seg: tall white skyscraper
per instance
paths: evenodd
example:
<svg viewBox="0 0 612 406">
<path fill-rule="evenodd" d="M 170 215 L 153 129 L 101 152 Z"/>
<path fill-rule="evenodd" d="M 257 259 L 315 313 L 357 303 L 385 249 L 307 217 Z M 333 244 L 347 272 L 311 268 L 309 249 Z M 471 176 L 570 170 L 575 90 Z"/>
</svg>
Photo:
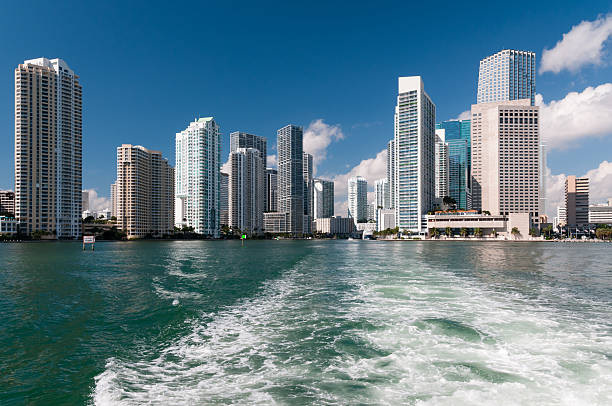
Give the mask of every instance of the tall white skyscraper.
<svg viewBox="0 0 612 406">
<path fill-rule="evenodd" d="M 218 238 L 220 230 L 220 166 L 221 134 L 218 126 L 213 117 L 199 118 L 190 124 L 186 129 L 176 134 L 176 168 L 175 193 L 176 197 L 175 212 L 175 222 L 178 227 L 184 226 L 193 227 L 196 233 Z"/>
<path fill-rule="evenodd" d="M 314 202 L 313 207 L 313 213 L 314 219 L 323 218 L 329 218 L 334 216 L 334 183 L 335 182 L 321 179 L 315 179 L 313 183 L 314 196 L 313 197 Z"/>
<path fill-rule="evenodd" d="M 539 133 L 539 107 L 532 106 L 529 99 L 478 104 L 472 105 L 472 208 L 489 211 L 492 215 L 505 215 L 519 213 L 529 213 L 533 224 L 539 221 L 540 154 Z"/>
<path fill-rule="evenodd" d="M 390 204 L 390 208 L 394 208 L 396 197 L 397 191 L 395 185 L 395 169 L 396 171 L 395 160 L 396 156 L 395 151 L 395 141 L 394 139 L 388 142 L 387 151 L 387 179 L 389 184 Z"/>
<path fill-rule="evenodd" d="M 45 231 L 53 234 L 58 238 L 70 239 L 81 237 L 82 191 L 82 88 L 78 77 L 62 59 L 39 58 L 26 61 L 15 69 L 15 215 L 28 234 L 34 231 Z"/>
<path fill-rule="evenodd" d="M 531 105 L 535 105 L 535 81 L 536 57 L 534 52 L 526 51 L 513 50 L 505 49 L 480 61 L 477 101 L 478 104 L 483 103 L 497 102 L 514 100 L 529 99 Z"/>
<path fill-rule="evenodd" d="M 348 179 L 348 217 L 353 217 L 355 225 L 359 222 L 366 222 L 368 213 L 367 202 L 367 183 L 366 179 L 360 176 L 359 176 Z"/>
<path fill-rule="evenodd" d="M 287 125 L 277 131 L 278 169 L 278 212 L 289 214 L 287 224 L 287 232 L 295 236 L 303 235 L 304 231 L 304 191 L 303 154 L 303 128 L 295 125 Z"/>
<path fill-rule="evenodd" d="M 231 133 L 230 134 L 230 152 L 235 151 L 239 148 L 253 148 L 259 151 L 260 157 L 264 165 L 264 172 L 267 167 L 267 139 L 264 137 L 251 134 L 244 132 L 236 131 Z M 267 208 L 267 196 L 268 195 L 264 196 Z"/>
<path fill-rule="evenodd" d="M 447 196 L 450 196 L 449 191 L 449 149 L 448 145 L 445 141 L 445 129 L 437 129 L 436 131 L 435 156 L 435 197 L 438 199 L 442 199 Z"/>
<path fill-rule="evenodd" d="M 303 166 L 304 188 L 304 215 L 307 216 L 304 220 L 304 233 L 308 234 L 312 233 L 311 225 L 314 217 L 314 207 L 313 172 L 313 155 L 303 152 Z"/>
<path fill-rule="evenodd" d="M 400 230 L 406 230 L 422 234 L 427 232 L 424 215 L 433 207 L 435 192 L 435 106 L 425 91 L 421 76 L 399 77 L 397 104 L 395 108 L 395 188 L 397 189 L 395 198 L 396 224 Z"/>
<path fill-rule="evenodd" d="M 254 148 L 238 148 L 230 153 L 229 159 L 231 171 L 229 175 L 228 197 L 229 205 L 229 226 L 239 228 L 244 234 L 255 235 L 263 233 L 263 215 L 265 208 L 266 181 L 264 164 L 259 151 Z"/>
<path fill-rule="evenodd" d="M 220 201 L 219 205 L 220 209 L 220 226 L 229 226 L 229 174 L 221 172 L 220 175 Z"/>
<path fill-rule="evenodd" d="M 117 179 L 115 183 L 115 194 L 117 225 L 127 233 L 128 238 L 141 238 L 149 235 L 156 237 L 171 234 L 174 229 L 174 170 L 162 156 L 161 152 L 149 150 L 139 145 L 124 144 L 117 148 Z"/>
<path fill-rule="evenodd" d="M 377 209 L 387 209 L 391 208 L 391 197 L 389 184 L 388 179 L 384 178 L 375 181 L 375 201 Z"/>
</svg>

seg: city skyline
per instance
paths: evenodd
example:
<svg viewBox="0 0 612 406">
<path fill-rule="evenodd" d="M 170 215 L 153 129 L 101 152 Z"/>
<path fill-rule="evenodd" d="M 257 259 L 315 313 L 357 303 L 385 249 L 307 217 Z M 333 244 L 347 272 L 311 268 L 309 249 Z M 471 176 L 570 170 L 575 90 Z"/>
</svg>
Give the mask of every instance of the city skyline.
<svg viewBox="0 0 612 406">
<path fill-rule="evenodd" d="M 83 79 L 85 89 L 83 145 L 83 189 L 94 189 L 98 196 L 109 198 L 109 188 L 114 176 L 113 165 L 105 154 L 123 143 L 138 144 L 160 150 L 175 165 L 172 149 L 173 135 L 195 117 L 224 114 L 219 120 L 223 125 L 221 163 L 225 163 L 229 149 L 229 132 L 241 130 L 267 137 L 270 155 L 276 155 L 275 130 L 285 122 L 293 122 L 304 127 L 304 150 L 314 156 L 315 176 L 336 181 L 336 214 L 346 214 L 346 178 L 357 175 L 366 176 L 372 194 L 374 181 L 385 176 L 379 164 L 387 161 L 382 153 L 393 133 L 390 129 L 396 77 L 413 74 L 422 76 L 437 110 L 436 122 L 457 117 L 475 103 L 479 61 L 504 49 L 524 49 L 536 53 L 537 93 L 544 96 L 542 137 L 560 125 L 555 123 L 544 125 L 546 113 L 559 117 L 572 91 L 577 91 L 572 100 L 578 104 L 577 114 L 586 116 L 578 103 L 592 101 L 593 112 L 589 117 L 599 118 L 600 124 L 597 130 L 586 128 L 575 134 L 562 133 L 557 137 L 568 144 L 549 145 L 548 166 L 555 175 L 562 173 L 583 176 L 594 170 L 589 177 L 604 180 L 593 191 L 601 192 L 602 196 L 594 196 L 593 201 L 603 200 L 610 192 L 612 165 L 605 152 L 610 140 L 604 137 L 609 133 L 608 122 L 597 109 L 610 98 L 612 84 L 605 83 L 605 73 L 610 71 L 605 64 L 607 60 L 605 36 L 595 57 L 584 56 L 584 64 L 574 59 L 565 63 L 549 56 L 552 51 L 562 51 L 562 44 L 558 45 L 564 34 L 576 36 L 575 25 L 599 34 L 611 21 L 604 6 L 597 9 L 567 16 L 562 25 L 546 28 L 544 38 L 512 37 L 511 41 L 487 41 L 462 55 L 453 79 L 466 83 L 466 89 L 446 94 L 439 89 L 449 85 L 443 74 L 449 71 L 427 63 L 419 65 L 400 60 L 393 62 L 383 59 L 375 75 L 376 89 L 366 88 L 368 102 L 350 116 L 329 105 L 314 108 L 312 96 L 306 93 L 306 102 L 299 101 L 299 109 L 291 112 L 265 100 L 267 114 L 256 114 L 265 124 L 250 120 L 253 114 L 241 108 L 229 115 L 224 112 L 226 95 L 222 95 L 218 104 L 211 98 L 204 107 L 195 103 L 190 107 L 170 110 L 163 119 L 164 124 L 154 131 L 133 131 L 130 122 L 123 131 L 105 130 L 94 125 L 98 117 L 110 114 L 122 123 L 120 106 L 100 106 L 101 97 L 115 94 L 100 92 L 100 86 L 106 82 L 89 67 L 78 52 L 70 51 L 61 52 L 55 48 L 19 49 L 22 59 L 6 60 L 13 67 L 25 59 L 43 57 L 62 57 Z M 0 189 L 13 189 L 11 149 L 0 152 L 0 160 L 4 163 Z M 548 175 L 548 192 L 556 194 L 556 202 L 550 199 L 547 212 L 551 215 L 562 200 L 563 179 Z M 127 100 L 145 100 L 142 96 L 134 97 L 142 85 L 137 82 L 125 89 Z M 316 88 L 336 92 L 342 89 L 342 82 L 332 83 L 317 83 Z M 350 104 L 351 91 L 337 99 Z M 287 79 L 286 75 L 275 78 L 274 88 Z M 178 89 L 188 92 L 194 85 L 182 84 Z M 494 36 L 508 37 L 502 26 Z M 10 116 L 1 123 L 11 131 Z M 326 72 L 327 77 L 337 78 L 337 72 Z M 585 156 L 589 159 L 567 159 L 576 155 Z M 12 89 L 5 84 L 4 88 L 12 97 Z M 348 20 L 363 18 L 357 13 Z M 294 72 L 296 67 L 292 64 L 287 71 Z M 351 77 L 359 71 L 347 70 Z M 258 85 L 253 83 L 252 91 L 257 91 Z M 563 90 L 555 94 L 555 87 Z M 157 121 L 151 114 L 150 121 Z M 172 131 L 164 130 L 171 125 Z"/>
</svg>

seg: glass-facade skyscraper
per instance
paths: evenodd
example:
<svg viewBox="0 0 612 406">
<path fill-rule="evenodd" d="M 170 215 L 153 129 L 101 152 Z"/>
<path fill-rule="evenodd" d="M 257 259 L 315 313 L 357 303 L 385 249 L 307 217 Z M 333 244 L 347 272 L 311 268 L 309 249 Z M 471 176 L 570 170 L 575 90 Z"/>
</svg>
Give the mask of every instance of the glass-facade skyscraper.
<svg viewBox="0 0 612 406">
<path fill-rule="evenodd" d="M 530 51 L 508 50 L 503 50 L 495 54 L 480 60 L 477 99 L 478 104 L 484 103 L 525 99 L 531 100 L 531 105 L 535 105 L 535 96 L 536 92 L 535 85 L 536 58 L 535 53 Z"/>
<path fill-rule="evenodd" d="M 471 165 L 471 120 L 451 120 L 441 122 L 436 124 L 436 129 L 445 129 L 445 142 L 448 146 L 448 195 L 457 201 L 457 207 L 463 209 L 471 209 L 471 197 L 469 184 L 471 173 L 470 169 Z"/>
</svg>

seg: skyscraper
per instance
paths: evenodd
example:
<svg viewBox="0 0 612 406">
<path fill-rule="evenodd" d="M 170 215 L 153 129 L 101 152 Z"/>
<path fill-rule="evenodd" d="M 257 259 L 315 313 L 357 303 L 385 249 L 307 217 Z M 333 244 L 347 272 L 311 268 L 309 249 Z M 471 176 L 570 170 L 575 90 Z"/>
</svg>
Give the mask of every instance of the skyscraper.
<svg viewBox="0 0 612 406">
<path fill-rule="evenodd" d="M 221 172 L 220 175 L 220 201 L 219 205 L 220 215 L 220 226 L 229 226 L 229 174 Z"/>
<path fill-rule="evenodd" d="M 511 50 L 507 49 L 485 58 L 480 61 L 478 86 L 477 103 L 484 103 L 508 101 L 514 100 L 529 99 L 532 106 L 535 104 L 535 96 L 536 92 L 535 85 L 536 56 L 534 52 L 527 51 Z"/>
<path fill-rule="evenodd" d="M 314 214 L 313 203 L 314 199 L 313 180 L 313 155 L 303 152 L 303 168 L 304 190 L 304 215 L 308 217 L 304 221 L 304 233 L 308 234 L 312 233 L 311 226 Z"/>
<path fill-rule="evenodd" d="M 445 142 L 448 146 L 448 196 L 452 197 L 457 203 L 457 207 L 463 209 L 471 209 L 471 192 L 470 188 L 471 170 L 471 119 L 463 120 L 454 120 L 444 121 L 436 124 L 436 129 L 444 130 L 445 136 Z"/>
<path fill-rule="evenodd" d="M 116 183 L 112 183 L 110 188 L 110 192 L 111 208 L 110 207 L 111 212 L 111 216 L 112 216 L 116 217 L 117 213 L 116 194 L 117 192 L 116 187 Z"/>
<path fill-rule="evenodd" d="M 388 179 L 384 178 L 375 181 L 375 198 L 376 208 L 387 209 L 391 208 L 391 197 Z"/>
<path fill-rule="evenodd" d="M 445 141 L 445 130 L 441 129 L 436 129 L 435 158 L 435 198 L 442 200 L 444 197 L 449 196 L 449 166 L 448 145 Z"/>
<path fill-rule="evenodd" d="M 271 168 L 266 168 L 266 187 L 267 203 L 266 212 L 276 212 L 278 205 L 278 196 L 277 192 L 278 188 L 278 170 Z"/>
<path fill-rule="evenodd" d="M 394 206 L 396 210 L 396 225 L 401 230 L 406 230 L 422 234 L 427 232 L 424 215 L 433 208 L 435 193 L 435 106 L 425 91 L 421 76 L 399 77 L 397 103 L 395 110 L 395 181 L 396 194 Z"/>
<path fill-rule="evenodd" d="M 565 179 L 565 197 L 566 219 L 567 225 L 571 227 L 577 227 L 588 225 L 589 221 L 588 217 L 589 211 L 589 177 L 577 178 L 576 176 L 570 175 Z"/>
<path fill-rule="evenodd" d="M 82 191 L 82 211 L 88 211 L 89 209 L 89 191 Z"/>
<path fill-rule="evenodd" d="M 472 208 L 488 211 L 494 215 L 504 215 L 516 213 L 530 213 L 531 223 L 537 223 L 539 215 L 540 160 L 539 153 L 539 107 L 531 105 L 529 99 L 478 104 L 472 105 Z"/>
<path fill-rule="evenodd" d="M 229 209 L 228 215 L 230 227 L 237 227 L 244 233 L 250 235 L 262 234 L 264 228 L 263 215 L 265 208 L 266 180 L 261 152 L 254 148 L 238 148 L 230 153 L 229 159 L 231 171 L 229 175 L 228 193 Z"/>
<path fill-rule="evenodd" d="M 175 222 L 177 226 L 184 226 L 193 227 L 195 232 L 207 236 L 218 237 L 220 229 L 220 167 L 221 135 L 218 126 L 213 117 L 198 119 L 190 123 L 186 129 L 176 134 L 176 168 L 175 193 L 176 197 L 175 212 Z"/>
<path fill-rule="evenodd" d="M 264 137 L 238 131 L 230 133 L 230 152 L 235 151 L 239 148 L 253 148 L 260 152 L 259 154 L 264 166 L 264 174 L 267 167 L 267 139 Z M 265 204 L 264 209 L 268 206 L 267 199 L 267 193 L 264 197 Z"/>
<path fill-rule="evenodd" d="M 159 151 L 152 151 L 137 145 L 124 144 L 117 148 L 117 176 L 115 193 L 117 225 L 127 233 L 128 238 L 141 238 L 149 235 L 158 237 L 172 233 L 174 228 L 174 170 Z"/>
<path fill-rule="evenodd" d="M 390 208 L 394 208 L 395 204 L 397 191 L 395 185 L 395 161 L 396 157 L 395 150 L 395 141 L 394 139 L 388 142 L 387 151 L 387 178 L 389 185 L 390 204 Z"/>
<path fill-rule="evenodd" d="M 313 197 L 314 204 L 313 205 L 313 213 L 314 219 L 323 218 L 328 218 L 334 216 L 334 183 L 335 182 L 321 179 L 315 179 L 313 183 L 314 196 Z"/>
<path fill-rule="evenodd" d="M 368 213 L 367 202 L 367 183 L 366 179 L 360 176 L 359 176 L 348 179 L 348 217 L 353 218 L 355 225 L 359 222 L 366 222 Z"/>
<path fill-rule="evenodd" d="M 14 216 L 15 210 L 15 193 L 11 190 L 0 190 L 0 213 L 8 213 L 12 216 Z"/>
<path fill-rule="evenodd" d="M 53 233 L 59 238 L 78 238 L 81 234 L 82 193 L 82 88 L 78 77 L 62 59 L 54 59 L 39 58 L 26 61 L 15 69 L 15 215 L 27 233 L 39 230 Z"/>
<path fill-rule="evenodd" d="M 287 125 L 277 131 L 278 167 L 278 212 L 283 213 L 289 213 L 289 218 L 287 224 L 287 232 L 295 236 L 303 235 L 304 217 L 304 185 L 303 162 L 303 128 L 293 125 Z"/>
</svg>

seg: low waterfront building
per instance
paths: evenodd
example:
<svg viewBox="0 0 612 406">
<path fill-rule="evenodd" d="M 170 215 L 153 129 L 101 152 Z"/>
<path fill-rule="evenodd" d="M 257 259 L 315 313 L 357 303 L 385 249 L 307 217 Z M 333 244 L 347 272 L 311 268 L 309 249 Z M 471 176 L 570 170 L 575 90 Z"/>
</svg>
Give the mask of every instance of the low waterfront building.
<svg viewBox="0 0 612 406">
<path fill-rule="evenodd" d="M 264 215 L 264 233 L 281 234 L 290 232 L 289 226 L 291 218 L 290 213 L 286 212 L 265 212 Z"/>
<path fill-rule="evenodd" d="M 427 223 L 428 235 L 432 236 L 436 228 L 442 235 L 448 227 L 453 231 L 453 235 L 459 235 L 461 230 L 465 228 L 470 235 L 475 235 L 478 228 L 484 237 L 492 237 L 496 235 L 503 237 L 510 238 L 524 239 L 529 237 L 530 225 L 530 213 L 512 213 L 508 215 L 498 215 L 480 214 L 474 210 L 468 211 L 446 212 L 437 212 L 432 215 L 427 215 Z M 515 227 L 518 231 L 516 236 L 511 233 Z"/>
<path fill-rule="evenodd" d="M 379 209 L 377 212 L 377 231 L 382 231 L 388 229 L 393 229 L 396 227 L 395 216 L 395 209 Z"/>
<path fill-rule="evenodd" d="M 18 233 L 18 227 L 19 229 L 18 220 L 13 217 L 4 216 L 0 216 L 0 235 L 5 234 L 13 235 Z"/>
<path fill-rule="evenodd" d="M 605 224 L 612 225 L 612 198 L 609 198 L 607 204 L 598 204 L 589 206 L 589 224 Z"/>
<path fill-rule="evenodd" d="M 341 236 L 350 236 L 355 230 L 355 226 L 353 218 L 349 217 L 345 218 L 337 216 L 326 218 L 319 218 L 315 220 L 316 226 L 316 232 L 323 234 Z"/>
</svg>

